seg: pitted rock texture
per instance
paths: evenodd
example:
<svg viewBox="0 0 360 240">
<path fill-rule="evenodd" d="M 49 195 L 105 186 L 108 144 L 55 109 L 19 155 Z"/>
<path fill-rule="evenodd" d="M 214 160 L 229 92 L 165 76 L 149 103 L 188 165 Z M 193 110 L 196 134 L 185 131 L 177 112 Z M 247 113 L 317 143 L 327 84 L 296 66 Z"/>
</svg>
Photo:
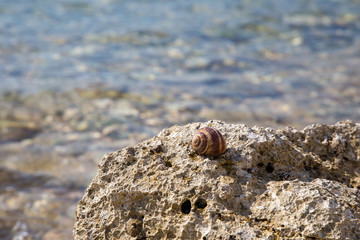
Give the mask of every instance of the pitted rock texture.
<svg viewBox="0 0 360 240">
<path fill-rule="evenodd" d="M 106 154 L 100 163 L 98 172 L 86 191 L 76 210 L 76 222 L 74 228 L 74 239 L 263 239 L 360 239 L 360 124 L 349 122 L 340 122 L 334 125 L 311 125 L 300 131 L 290 127 L 276 131 L 270 128 L 250 127 L 240 124 L 229 124 L 219 121 L 211 121 L 203 123 L 194 123 L 183 126 L 176 126 L 163 130 L 156 136 L 135 146 L 126 148 L 113 153 Z M 196 154 L 191 146 L 192 135 L 197 129 L 207 126 L 217 128 L 223 135 L 226 140 L 228 148 L 224 154 L 217 157 L 207 157 Z"/>
</svg>

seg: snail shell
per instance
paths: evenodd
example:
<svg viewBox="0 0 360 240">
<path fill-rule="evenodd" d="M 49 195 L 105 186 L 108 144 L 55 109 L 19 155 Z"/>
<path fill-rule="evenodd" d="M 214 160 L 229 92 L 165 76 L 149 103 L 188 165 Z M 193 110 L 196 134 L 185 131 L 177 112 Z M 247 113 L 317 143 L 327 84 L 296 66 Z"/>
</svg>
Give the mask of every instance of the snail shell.
<svg viewBox="0 0 360 240">
<path fill-rule="evenodd" d="M 210 156 L 217 156 L 225 152 L 226 148 L 226 143 L 221 133 L 217 130 L 213 128 L 209 127 L 205 127 L 200 129 L 196 131 L 192 139 L 192 146 L 196 153 L 205 155 Z"/>
</svg>

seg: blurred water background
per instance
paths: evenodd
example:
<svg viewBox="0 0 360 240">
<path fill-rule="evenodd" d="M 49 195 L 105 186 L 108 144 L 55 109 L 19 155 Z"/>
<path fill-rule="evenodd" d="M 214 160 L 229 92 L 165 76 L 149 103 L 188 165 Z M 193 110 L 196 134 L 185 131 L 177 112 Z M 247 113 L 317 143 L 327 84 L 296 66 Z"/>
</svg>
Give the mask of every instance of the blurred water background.
<svg viewBox="0 0 360 240">
<path fill-rule="evenodd" d="M 227 0 L 223 1 L 127 0 L 15 0 L 0 2 L 0 239 L 71 239 L 75 207 L 96 172 L 98 162 L 104 154 L 132 145 L 155 135 L 162 129 L 172 125 L 213 119 L 278 128 L 289 126 L 300 128 L 313 123 L 331 124 L 341 120 L 360 121 L 360 0 L 279 0 L 247 1 Z"/>
</svg>

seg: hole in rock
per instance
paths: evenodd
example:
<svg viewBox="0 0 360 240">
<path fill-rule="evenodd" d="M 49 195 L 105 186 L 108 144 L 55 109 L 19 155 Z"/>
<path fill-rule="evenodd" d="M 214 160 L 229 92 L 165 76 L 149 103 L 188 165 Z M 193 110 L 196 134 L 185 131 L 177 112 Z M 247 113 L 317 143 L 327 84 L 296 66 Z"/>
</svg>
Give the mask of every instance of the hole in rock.
<svg viewBox="0 0 360 240">
<path fill-rule="evenodd" d="M 312 168 L 309 166 L 305 165 L 304 168 L 306 171 L 310 171 Z"/>
<path fill-rule="evenodd" d="M 165 166 L 168 167 L 172 167 L 172 163 L 169 161 L 165 161 Z"/>
<path fill-rule="evenodd" d="M 159 145 L 154 148 L 150 149 L 150 153 L 153 154 L 155 154 L 163 152 L 164 150 L 162 145 Z"/>
<path fill-rule="evenodd" d="M 264 165 L 265 164 L 261 162 L 256 165 L 259 167 L 263 167 Z"/>
<path fill-rule="evenodd" d="M 191 210 L 191 204 L 190 200 L 186 200 L 183 204 L 182 202 L 181 208 L 181 212 L 185 214 L 189 214 Z"/>
<path fill-rule="evenodd" d="M 206 200 L 200 198 L 196 200 L 195 203 L 195 207 L 199 209 L 204 209 L 207 205 L 207 204 Z"/>
<path fill-rule="evenodd" d="M 268 163 L 266 166 L 266 171 L 270 173 L 271 173 L 275 170 L 273 164 L 272 163 Z"/>
</svg>

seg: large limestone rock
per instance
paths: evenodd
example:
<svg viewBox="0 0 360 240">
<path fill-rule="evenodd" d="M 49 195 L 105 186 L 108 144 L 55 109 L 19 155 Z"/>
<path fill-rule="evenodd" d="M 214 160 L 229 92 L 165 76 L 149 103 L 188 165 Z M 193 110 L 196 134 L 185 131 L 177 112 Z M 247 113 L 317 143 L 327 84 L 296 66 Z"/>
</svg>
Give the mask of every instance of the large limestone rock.
<svg viewBox="0 0 360 240">
<path fill-rule="evenodd" d="M 100 163 L 98 171 L 77 208 L 74 239 L 245 239 L 360 239 L 360 125 L 349 122 L 340 122 L 333 126 L 323 125 L 311 125 L 300 131 L 290 127 L 277 131 L 268 128 L 250 127 L 239 124 L 229 124 L 219 121 L 211 121 L 204 123 L 195 123 L 184 126 L 175 126 L 164 130 L 154 137 L 133 147 L 129 147 L 113 153 L 106 154 Z M 191 143 L 192 135 L 199 127 L 213 126 L 222 132 L 227 142 L 228 148 L 223 155 L 216 157 L 207 157 L 198 155 L 192 150 Z"/>
</svg>

